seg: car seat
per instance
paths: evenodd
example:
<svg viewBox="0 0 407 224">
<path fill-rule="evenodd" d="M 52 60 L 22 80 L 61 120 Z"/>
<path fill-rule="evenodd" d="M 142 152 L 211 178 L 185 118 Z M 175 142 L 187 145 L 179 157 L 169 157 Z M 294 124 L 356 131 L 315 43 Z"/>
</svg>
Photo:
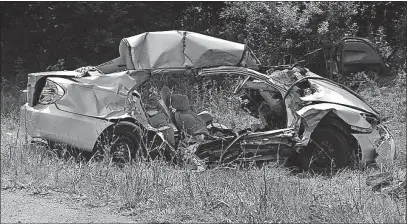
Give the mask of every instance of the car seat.
<svg viewBox="0 0 407 224">
<path fill-rule="evenodd" d="M 186 95 L 178 94 L 174 94 L 170 96 L 170 104 L 172 116 L 171 117 L 177 129 L 182 131 L 189 135 L 193 136 L 202 135 L 208 135 L 209 133 L 205 121 L 199 116 L 190 109 L 189 100 Z"/>
<path fill-rule="evenodd" d="M 167 86 L 163 86 L 161 90 L 161 96 L 162 102 L 160 102 L 160 103 L 165 110 L 168 116 L 171 117 L 172 115 L 170 108 L 171 94 L 170 90 Z M 198 114 L 198 115 L 205 123 L 207 125 L 211 124 L 213 120 L 213 119 L 212 115 L 208 112 L 207 111 L 203 111 Z"/>
</svg>

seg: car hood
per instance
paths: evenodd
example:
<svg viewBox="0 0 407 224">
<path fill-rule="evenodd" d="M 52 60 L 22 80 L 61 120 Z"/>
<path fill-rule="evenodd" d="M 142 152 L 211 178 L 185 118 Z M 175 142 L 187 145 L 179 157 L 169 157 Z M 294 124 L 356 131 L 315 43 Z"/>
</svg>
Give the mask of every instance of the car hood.
<svg viewBox="0 0 407 224">
<path fill-rule="evenodd" d="M 301 71 L 300 69 L 295 68 L 291 70 L 276 71 L 269 74 L 270 81 L 276 85 L 281 87 L 286 91 L 282 94 L 287 94 L 287 90 L 289 95 L 295 98 L 293 102 L 297 102 L 297 104 L 302 104 L 306 105 L 318 103 L 330 103 L 345 106 L 365 112 L 373 115 L 379 118 L 379 113 L 366 103 L 364 99 L 356 93 L 344 86 L 328 79 L 323 78 L 313 73 L 306 69 Z M 303 82 L 299 80 L 307 80 L 310 85 L 310 90 L 307 94 L 299 95 L 295 88 L 299 87 L 299 83 L 294 85 L 295 82 Z M 302 107 L 298 105 L 293 107 L 295 108 Z"/>
<path fill-rule="evenodd" d="M 301 97 L 300 98 L 302 101 L 314 103 L 319 102 L 336 104 L 350 107 L 354 109 L 358 109 L 364 112 L 369 113 L 379 118 L 379 113 L 375 110 L 369 105 L 358 95 L 354 93 L 349 90 L 342 87 L 327 80 L 308 80 L 316 91 L 312 94 Z"/>
<path fill-rule="evenodd" d="M 81 73 L 74 71 L 46 71 L 48 72 L 44 72 L 30 73 L 29 76 L 32 77 L 45 77 L 43 76 L 50 77 L 78 77 L 82 74 Z"/>
</svg>

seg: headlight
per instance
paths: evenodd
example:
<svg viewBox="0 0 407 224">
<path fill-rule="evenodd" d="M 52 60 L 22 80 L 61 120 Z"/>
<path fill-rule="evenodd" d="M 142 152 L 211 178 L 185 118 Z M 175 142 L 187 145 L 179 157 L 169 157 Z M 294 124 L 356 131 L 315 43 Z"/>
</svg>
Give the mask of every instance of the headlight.
<svg viewBox="0 0 407 224">
<path fill-rule="evenodd" d="M 396 156 L 396 150 L 394 140 L 390 133 L 390 132 L 385 126 L 381 125 L 377 125 L 377 128 L 379 132 L 381 138 L 373 140 L 376 147 L 376 150 L 380 157 L 384 159 L 390 160 L 394 160 Z"/>
<path fill-rule="evenodd" d="M 359 114 L 370 124 L 370 127 L 368 128 L 364 127 L 360 127 L 352 125 L 350 126 L 352 130 L 361 133 L 371 133 L 376 127 L 379 123 L 380 123 L 378 119 L 371 115 L 363 113 Z"/>
<path fill-rule="evenodd" d="M 39 97 L 38 103 L 41 104 L 45 105 L 54 103 L 63 97 L 65 93 L 64 89 L 60 86 L 54 82 L 50 80 L 46 80 L 45 86 L 43 88 Z"/>
</svg>

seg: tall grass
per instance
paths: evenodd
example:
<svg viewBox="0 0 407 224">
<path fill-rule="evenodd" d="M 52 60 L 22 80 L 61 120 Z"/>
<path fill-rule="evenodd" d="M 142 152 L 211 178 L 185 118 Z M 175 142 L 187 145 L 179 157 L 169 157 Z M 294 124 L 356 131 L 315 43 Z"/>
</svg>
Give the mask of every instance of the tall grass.
<svg viewBox="0 0 407 224">
<path fill-rule="evenodd" d="M 377 85 L 367 87 L 361 92 L 381 113 L 388 114 L 387 124 L 395 134 L 399 154 L 396 163 L 386 164 L 380 168 L 370 168 L 364 171 L 354 170 L 343 170 L 330 177 L 313 175 L 307 173 L 295 174 L 277 164 L 271 163 L 263 167 L 229 168 L 216 168 L 200 173 L 193 173 L 186 168 L 174 166 L 160 160 L 149 162 L 136 162 L 120 167 L 113 165 L 106 159 L 99 161 L 76 161 L 72 158 L 62 159 L 47 150 L 45 145 L 30 145 L 24 132 L 15 121 L 18 117 L 17 110 L 2 114 L 1 125 L 1 170 L 2 188 L 26 188 L 33 191 L 42 192 L 62 191 L 83 199 L 84 203 L 90 206 L 109 206 L 122 214 L 130 216 L 136 221 L 145 222 L 271 222 L 333 222 L 370 223 L 374 222 L 387 223 L 406 223 L 406 201 L 381 192 L 373 192 L 370 186 L 366 186 L 365 179 L 370 175 L 386 171 L 391 173 L 395 181 L 405 179 L 405 145 L 405 105 L 403 116 L 402 107 L 405 102 L 405 89 L 401 86 L 392 86 L 385 89 Z M 213 101 L 201 101 L 201 106 L 196 106 L 197 110 L 202 109 L 211 110 L 222 123 L 232 119 L 236 126 L 246 126 L 253 121 L 244 120 L 245 114 L 235 111 L 230 98 L 220 96 L 219 91 L 206 95 L 212 97 Z M 381 93 L 375 96 L 368 88 Z M 381 96 L 384 100 L 376 100 Z"/>
<path fill-rule="evenodd" d="M 381 117 L 384 118 L 383 122 L 391 131 L 396 143 L 398 156 L 395 162 L 401 167 L 406 167 L 406 90 L 406 72 L 401 69 L 395 77 L 380 77 L 376 82 L 368 81 L 363 84 L 358 90 L 359 94 L 371 105 L 379 112 Z"/>
</svg>

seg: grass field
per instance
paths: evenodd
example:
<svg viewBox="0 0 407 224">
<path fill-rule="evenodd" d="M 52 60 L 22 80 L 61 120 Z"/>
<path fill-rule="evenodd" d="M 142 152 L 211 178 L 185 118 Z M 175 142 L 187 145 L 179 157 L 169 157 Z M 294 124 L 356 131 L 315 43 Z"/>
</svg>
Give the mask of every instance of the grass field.
<svg viewBox="0 0 407 224">
<path fill-rule="evenodd" d="M 123 214 L 130 216 L 136 221 L 145 222 L 277 222 L 295 222 L 398 223 L 406 223 L 406 199 L 396 197 L 383 192 L 373 192 L 370 186 L 366 186 L 366 178 L 371 175 L 389 171 L 394 178 L 393 185 L 406 179 L 406 77 L 405 72 L 392 81 L 382 84 L 372 83 L 359 90 L 360 94 L 376 108 L 386 118 L 385 123 L 391 130 L 397 145 L 397 157 L 395 162 L 364 170 L 343 170 L 331 176 L 320 176 L 307 173 L 293 174 L 287 169 L 272 163 L 262 167 L 234 168 L 217 168 L 200 173 L 193 173 L 182 167 L 171 166 L 162 161 L 144 162 L 137 162 L 120 167 L 111 164 L 106 160 L 99 162 L 91 160 L 87 162 L 76 162 L 73 158 L 61 159 L 46 150 L 44 146 L 31 146 L 27 144 L 29 139 L 18 126 L 18 100 L 2 93 L 1 146 L 1 187 L 22 187 L 39 192 L 51 190 L 65 192 L 81 196 L 89 206 L 110 206 Z M 224 103 L 208 108 L 223 121 L 230 121 L 236 116 L 231 125 L 240 126 L 251 121 L 248 117 L 222 106 Z"/>
</svg>

